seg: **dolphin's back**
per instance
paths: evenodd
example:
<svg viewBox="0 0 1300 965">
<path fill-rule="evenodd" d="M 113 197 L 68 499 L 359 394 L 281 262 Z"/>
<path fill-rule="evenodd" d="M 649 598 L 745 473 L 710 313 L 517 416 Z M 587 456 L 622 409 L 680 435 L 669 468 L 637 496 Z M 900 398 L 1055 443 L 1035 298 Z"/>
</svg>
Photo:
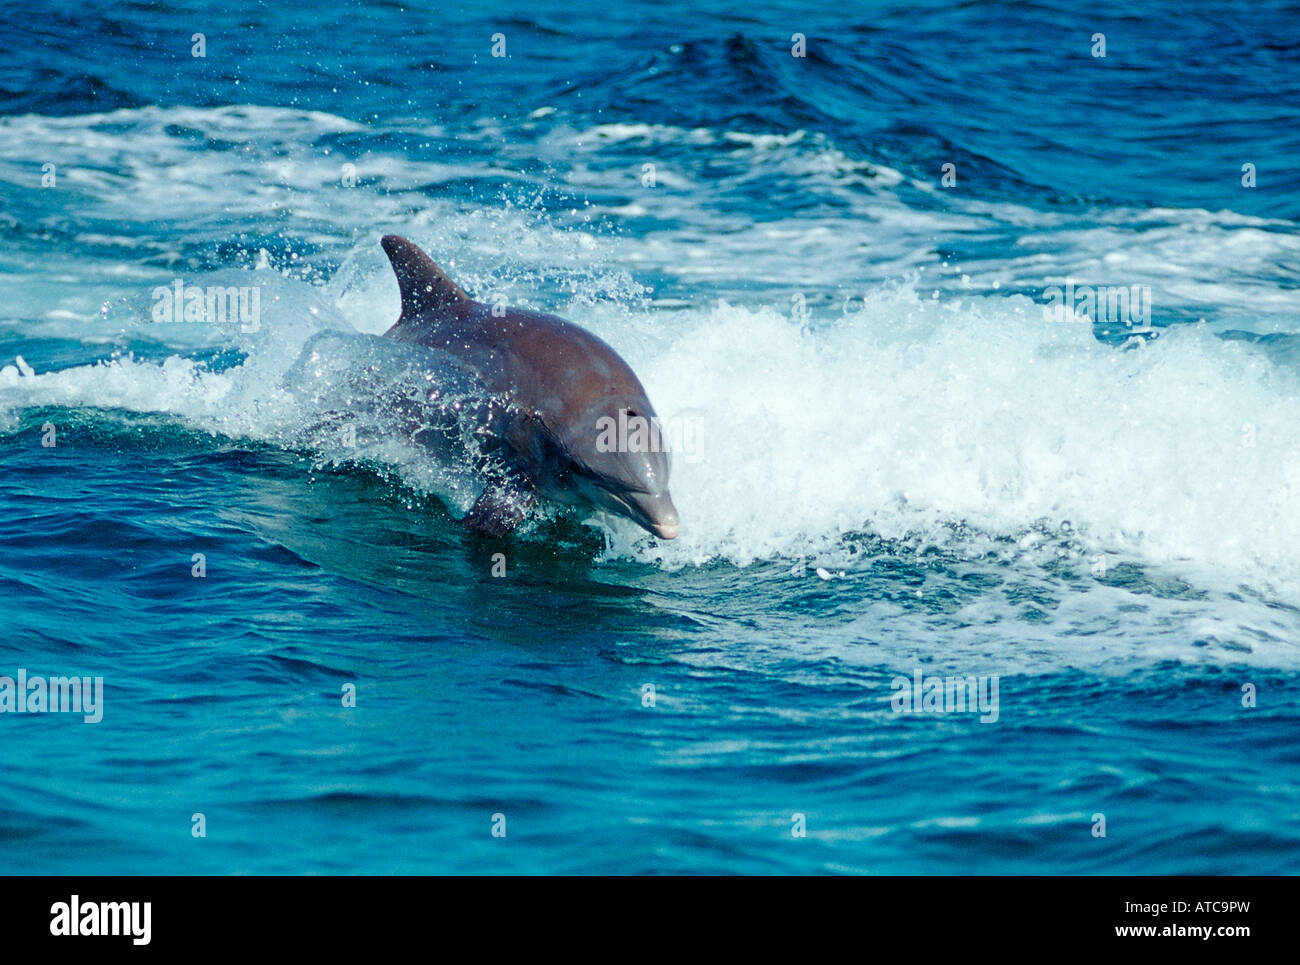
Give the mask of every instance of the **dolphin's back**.
<svg viewBox="0 0 1300 965">
<path fill-rule="evenodd" d="M 490 307 L 472 299 L 414 244 L 397 236 L 386 236 L 382 243 L 394 266 L 402 296 L 402 313 L 386 337 L 449 352 L 475 367 L 492 391 L 510 393 L 518 403 L 538 411 L 547 421 L 572 419 L 581 415 L 574 407 L 602 397 L 623 398 L 647 419 L 655 416 L 643 387 L 630 366 L 606 342 L 582 327 L 556 316 L 523 310 L 510 310 L 495 315 Z"/>
</svg>

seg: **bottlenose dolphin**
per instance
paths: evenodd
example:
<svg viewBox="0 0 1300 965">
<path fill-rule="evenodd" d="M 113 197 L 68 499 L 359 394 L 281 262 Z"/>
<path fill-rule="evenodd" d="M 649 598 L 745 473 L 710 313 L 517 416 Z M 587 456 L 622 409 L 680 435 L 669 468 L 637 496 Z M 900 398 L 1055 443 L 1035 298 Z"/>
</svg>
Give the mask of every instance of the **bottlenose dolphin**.
<svg viewBox="0 0 1300 965">
<path fill-rule="evenodd" d="M 401 236 L 387 235 L 380 241 L 398 278 L 402 312 L 386 337 L 448 353 L 473 372 L 494 397 L 504 402 L 490 423 L 489 444 L 499 466 L 464 521 L 479 532 L 501 537 L 520 524 L 541 495 L 567 504 L 593 506 L 630 519 L 663 540 L 678 536 L 679 518 L 668 491 L 670 462 L 657 430 L 656 414 L 633 370 L 609 345 L 582 327 L 555 316 L 487 305 L 473 300 L 417 246 Z M 620 433 L 621 445 L 610 445 L 609 427 L 638 418 L 656 426 L 654 433 Z"/>
</svg>

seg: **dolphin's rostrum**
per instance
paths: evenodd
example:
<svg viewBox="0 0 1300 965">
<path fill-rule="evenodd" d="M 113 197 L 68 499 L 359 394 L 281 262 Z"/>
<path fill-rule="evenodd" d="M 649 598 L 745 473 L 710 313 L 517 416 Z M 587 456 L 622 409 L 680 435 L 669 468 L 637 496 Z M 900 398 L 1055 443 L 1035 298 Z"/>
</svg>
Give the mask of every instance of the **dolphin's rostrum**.
<svg viewBox="0 0 1300 965">
<path fill-rule="evenodd" d="M 504 471 L 493 475 L 466 518 L 468 525 L 490 535 L 502 536 L 521 523 L 540 495 L 570 504 L 593 506 L 630 519 L 664 540 L 678 536 L 678 516 L 668 491 L 670 455 L 658 444 L 608 446 L 602 427 L 639 417 L 651 424 L 657 417 L 636 374 L 609 345 L 581 327 L 555 316 L 515 309 L 499 309 L 473 300 L 414 243 L 390 234 L 380 241 L 392 264 L 401 291 L 401 315 L 386 337 L 452 354 L 477 375 L 492 394 L 507 401 L 505 416 L 494 423 L 492 445 Z M 623 435 L 619 438 L 659 440 L 659 432 Z"/>
</svg>

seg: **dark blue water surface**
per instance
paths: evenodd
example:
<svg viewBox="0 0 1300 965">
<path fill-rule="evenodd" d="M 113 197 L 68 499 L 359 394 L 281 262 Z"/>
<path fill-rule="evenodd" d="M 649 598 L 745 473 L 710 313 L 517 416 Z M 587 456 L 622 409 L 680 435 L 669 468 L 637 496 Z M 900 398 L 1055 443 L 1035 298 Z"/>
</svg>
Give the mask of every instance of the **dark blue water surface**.
<svg viewBox="0 0 1300 965">
<path fill-rule="evenodd" d="M 102 676 L 104 716 L 0 713 L 0 871 L 11 873 L 1288 873 L 1300 854 L 1300 7 L 1294 3 L 883 3 L 495 4 L 47 2 L 0 6 L 0 613 L 0 675 Z M 414 238 L 480 299 L 494 294 L 580 320 L 609 340 L 640 372 L 661 414 L 701 427 L 700 441 L 673 468 L 683 536 L 663 545 L 625 525 L 554 508 L 505 542 L 473 536 L 458 524 L 474 481 L 395 434 L 384 400 L 408 385 L 376 338 L 397 317 L 397 290 L 376 241 L 390 231 Z M 155 324 L 153 291 L 175 283 L 258 287 L 260 326 Z M 895 713 L 893 681 L 915 675 L 997 677 L 999 713 Z M 1149 289 L 1150 319 L 1062 323 L 1041 312 L 1050 287 L 1066 284 Z M 339 445 L 338 418 L 355 427 L 360 445 Z"/>
</svg>

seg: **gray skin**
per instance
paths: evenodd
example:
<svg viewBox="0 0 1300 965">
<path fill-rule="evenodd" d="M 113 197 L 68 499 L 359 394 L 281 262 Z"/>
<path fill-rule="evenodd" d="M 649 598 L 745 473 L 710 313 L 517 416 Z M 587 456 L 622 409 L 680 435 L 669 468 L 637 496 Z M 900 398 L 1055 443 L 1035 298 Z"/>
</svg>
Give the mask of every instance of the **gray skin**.
<svg viewBox="0 0 1300 965">
<path fill-rule="evenodd" d="M 414 243 L 390 234 L 380 241 L 396 273 L 401 293 L 401 316 L 385 337 L 448 352 L 469 368 L 493 395 L 506 399 L 505 415 L 492 422 L 493 452 L 505 470 L 492 477 L 464 522 L 487 535 L 502 536 L 523 522 L 540 495 L 566 504 L 595 507 L 629 519 L 662 539 L 674 539 L 679 531 L 678 515 L 668 492 L 670 461 L 666 451 L 602 451 L 598 444 L 602 416 L 618 421 L 621 411 L 650 420 L 656 415 L 636 374 L 611 347 L 590 332 L 556 316 L 510 309 L 493 314 L 492 307 L 473 300 Z"/>
</svg>

